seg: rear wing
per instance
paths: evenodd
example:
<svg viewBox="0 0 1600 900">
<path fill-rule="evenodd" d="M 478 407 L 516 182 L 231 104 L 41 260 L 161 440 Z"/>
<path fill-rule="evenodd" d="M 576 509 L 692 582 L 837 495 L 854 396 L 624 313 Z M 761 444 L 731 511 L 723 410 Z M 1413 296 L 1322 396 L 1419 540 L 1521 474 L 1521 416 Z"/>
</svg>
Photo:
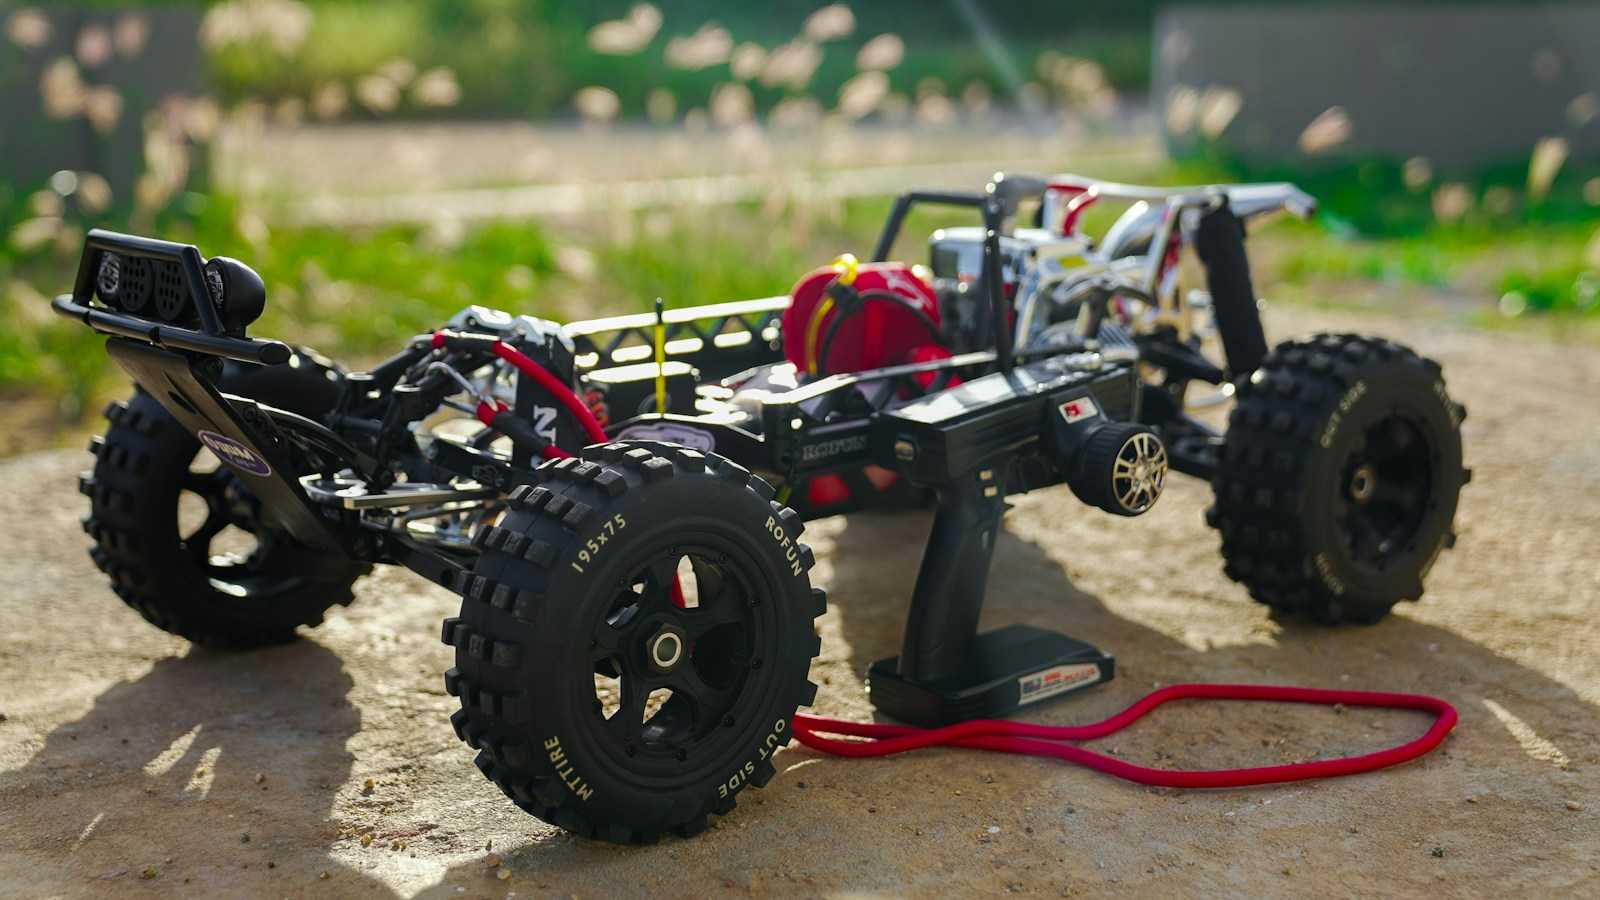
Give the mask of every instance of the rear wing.
<svg viewBox="0 0 1600 900">
<path fill-rule="evenodd" d="M 267 365 L 283 364 L 291 356 L 287 344 L 227 334 L 208 280 L 207 262 L 195 246 L 95 229 L 87 236 L 72 293 L 56 297 L 51 304 L 56 313 L 79 320 L 100 333 L 136 340 L 149 345 Z"/>
</svg>

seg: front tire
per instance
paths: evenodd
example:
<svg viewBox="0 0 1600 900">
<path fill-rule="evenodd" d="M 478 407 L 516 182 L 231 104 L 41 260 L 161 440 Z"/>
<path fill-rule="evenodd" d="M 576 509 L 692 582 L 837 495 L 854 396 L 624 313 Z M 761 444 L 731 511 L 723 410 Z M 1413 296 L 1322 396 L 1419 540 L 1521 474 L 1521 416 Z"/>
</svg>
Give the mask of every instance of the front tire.
<svg viewBox="0 0 1600 900">
<path fill-rule="evenodd" d="M 1226 575 L 1246 586 L 1253 598 L 1277 611 L 1326 623 L 1379 621 L 1399 602 L 1420 599 L 1426 576 L 1441 552 L 1454 544 L 1453 521 L 1460 489 L 1471 475 L 1463 466 L 1460 426 L 1466 410 L 1448 396 L 1439 365 L 1392 341 L 1347 334 L 1331 334 L 1280 344 L 1240 386 L 1213 482 L 1215 501 L 1206 518 L 1221 533 Z"/>
<path fill-rule="evenodd" d="M 811 552 L 796 541 L 803 528 L 799 515 L 772 502 L 773 488 L 722 457 L 655 442 L 620 442 L 587 448 L 583 457 L 544 465 L 537 483 L 512 492 L 510 512 L 475 536 L 483 551 L 464 584 L 460 616 L 445 621 L 442 639 L 456 648 L 456 665 L 446 675 L 446 689 L 462 701 L 452 720 L 459 736 L 477 751 L 478 768 L 523 810 L 576 834 L 621 843 L 653 842 L 665 830 L 687 836 L 706 828 L 709 814 L 730 812 L 745 785 L 763 786 L 774 774 L 772 753 L 787 742 L 796 708 L 812 703 L 817 687 L 806 678 L 820 644 L 812 620 L 826 608 L 823 592 L 810 587 Z"/>
<path fill-rule="evenodd" d="M 96 458 L 94 469 L 80 477 L 79 490 L 91 499 L 91 511 L 82 524 L 94 542 L 89 554 L 98 568 L 107 575 L 117 596 L 156 627 L 213 649 L 240 649 L 293 641 L 298 627 L 320 625 L 327 608 L 352 602 L 352 585 L 368 568 L 348 558 L 306 548 L 268 526 L 260 517 L 259 504 L 242 481 L 224 465 L 199 466 L 200 444 L 155 398 L 139 389 L 127 403 L 112 403 L 105 412 L 111 427 L 89 445 Z M 301 393 L 302 400 L 318 387 L 314 382 Z M 198 522 L 183 521 L 189 506 Z"/>
</svg>

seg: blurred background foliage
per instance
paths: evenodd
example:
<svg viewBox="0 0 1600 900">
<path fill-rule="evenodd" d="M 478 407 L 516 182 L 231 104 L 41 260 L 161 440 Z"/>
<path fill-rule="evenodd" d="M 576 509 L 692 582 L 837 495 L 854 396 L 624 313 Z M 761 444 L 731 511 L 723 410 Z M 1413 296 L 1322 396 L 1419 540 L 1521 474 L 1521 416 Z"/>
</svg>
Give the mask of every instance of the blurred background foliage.
<svg viewBox="0 0 1600 900">
<path fill-rule="evenodd" d="M 1252 244 L 1263 284 L 1274 299 L 1340 304 L 1442 303 L 1453 317 L 1498 324 L 1538 321 L 1578 335 L 1600 318 L 1600 173 L 1554 138 L 1503 164 L 1450 171 L 1421 157 L 1246 165 L 1206 139 L 1177 161 L 1164 157 L 1157 135 L 1175 97 L 1150 97 L 1155 0 L 875 0 L 871 3 L 571 0 L 223 0 L 201 3 L 82 0 L 48 6 L 0 0 L 0 102 L 8 85 L 39 104 L 39 115 L 90 152 L 61 171 L 24 172 L 0 162 L 0 425 L 0 453 L 72 433 L 103 396 L 124 390 L 89 331 L 50 315 L 46 298 L 70 284 L 84 231 L 94 225 L 154 233 L 248 261 L 267 279 L 272 301 L 255 332 L 305 342 L 360 364 L 472 302 L 568 319 L 644 307 L 657 295 L 678 306 L 782 293 L 808 268 L 871 243 L 891 196 L 935 162 L 1028 160 L 1037 167 L 1168 184 L 1251 179 L 1296 181 L 1324 202 L 1320 222 L 1272 226 Z M 419 171 L 412 192 L 490 189 L 557 183 L 598 189 L 608 182 L 747 174 L 771 179 L 717 205 L 589 206 L 577 215 L 459 216 L 445 211 L 376 223 L 338 212 L 338 193 L 406 193 L 364 177 L 379 171 Z M 145 96 L 118 68 L 163 52 L 144 15 L 190 10 L 205 71 L 173 96 Z M 850 166 L 885 168 L 880 191 L 840 195 L 813 192 L 810 179 Z M 552 140 L 520 161 L 471 151 L 484 122 L 505 126 L 506 139 Z M 1195 111 L 1201 132 L 1220 135 L 1246 99 L 1208 90 Z M 266 159 L 286 136 L 310 142 L 310 163 Z M 94 159 L 138 158 L 139 176 L 126 184 Z M 323 161 L 350 174 L 335 190 L 311 185 Z M 1317 117 L 1302 136 L 1338 145 L 1338 128 Z M 1320 0 L 1257 0 L 1256 6 L 1312 7 Z M 326 201 L 333 215 L 307 218 L 292 211 Z M 921 235 L 945 221 L 923 215 L 906 232 Z M 1417 7 L 1462 7 L 1460 0 L 1422 0 Z M 923 250 L 904 241 L 898 253 L 917 259 Z"/>
</svg>

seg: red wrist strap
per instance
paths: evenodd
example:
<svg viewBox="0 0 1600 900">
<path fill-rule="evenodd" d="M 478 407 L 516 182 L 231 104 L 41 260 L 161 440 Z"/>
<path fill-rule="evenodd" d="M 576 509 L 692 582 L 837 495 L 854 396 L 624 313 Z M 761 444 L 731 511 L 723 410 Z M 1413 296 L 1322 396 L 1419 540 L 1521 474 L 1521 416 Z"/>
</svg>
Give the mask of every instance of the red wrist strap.
<svg viewBox="0 0 1600 900">
<path fill-rule="evenodd" d="M 934 729 L 894 725 L 847 722 L 797 714 L 791 728 L 798 742 L 825 753 L 853 757 L 881 756 L 932 746 L 949 746 L 1057 758 L 1140 784 L 1187 788 L 1225 788 L 1326 778 L 1378 770 L 1417 758 L 1436 748 L 1459 720 L 1456 709 L 1443 699 L 1415 694 L 1318 689 L 1266 685 L 1180 684 L 1160 688 L 1117 714 L 1097 723 L 1072 726 L 1046 726 L 1002 720 L 974 720 Z M 1116 733 L 1168 701 L 1187 699 L 1306 703 L 1415 710 L 1433 713 L 1434 722 L 1424 735 L 1407 743 L 1358 756 L 1261 767 L 1218 770 L 1169 770 L 1144 767 L 1063 742 L 1092 740 Z M 868 740 L 840 740 L 823 734 L 854 736 Z"/>
</svg>

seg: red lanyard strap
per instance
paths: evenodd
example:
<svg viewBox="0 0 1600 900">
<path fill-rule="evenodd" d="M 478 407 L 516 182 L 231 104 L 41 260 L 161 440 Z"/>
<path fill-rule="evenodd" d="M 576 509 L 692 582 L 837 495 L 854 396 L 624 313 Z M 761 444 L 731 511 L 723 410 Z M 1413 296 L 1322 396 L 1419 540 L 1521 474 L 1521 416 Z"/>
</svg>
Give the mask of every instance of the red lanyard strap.
<svg viewBox="0 0 1600 900">
<path fill-rule="evenodd" d="M 1057 758 L 1140 784 L 1184 788 L 1222 788 L 1318 779 L 1374 771 L 1417 758 L 1435 749 L 1459 720 L 1455 707 L 1440 698 L 1413 694 L 1320 689 L 1265 685 L 1179 684 L 1160 688 L 1119 713 L 1097 723 L 1072 726 L 1049 726 L 1001 720 L 974 720 L 934 729 L 850 722 L 797 714 L 792 733 L 804 745 L 823 752 L 848 757 L 883 756 L 931 746 L 950 746 Z M 1092 740 L 1116 733 L 1167 702 L 1193 699 L 1338 705 L 1413 710 L 1433 713 L 1435 721 L 1421 737 L 1400 745 L 1357 756 L 1262 767 L 1216 770 L 1169 770 L 1144 767 L 1063 742 Z M 868 740 L 840 740 L 823 734 L 846 735 Z"/>
</svg>

